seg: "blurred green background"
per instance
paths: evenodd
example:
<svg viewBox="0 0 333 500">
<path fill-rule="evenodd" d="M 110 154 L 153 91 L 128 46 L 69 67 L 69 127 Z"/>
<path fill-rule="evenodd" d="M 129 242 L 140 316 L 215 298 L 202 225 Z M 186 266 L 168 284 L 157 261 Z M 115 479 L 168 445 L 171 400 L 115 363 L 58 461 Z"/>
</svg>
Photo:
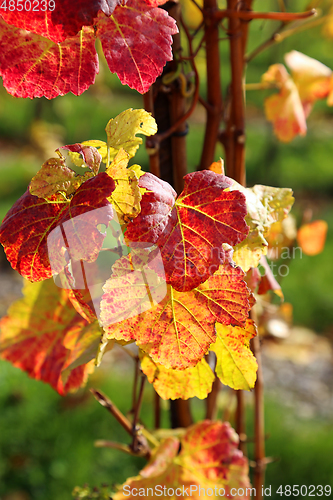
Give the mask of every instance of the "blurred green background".
<svg viewBox="0 0 333 500">
<path fill-rule="evenodd" d="M 73 486 L 87 483 L 94 485 L 120 483 L 140 469 L 145 461 L 126 456 L 117 451 L 93 448 L 93 440 L 103 438 L 127 443 L 126 436 L 108 413 L 94 401 L 87 389 L 80 391 L 77 396 L 60 397 L 49 387 L 31 379 L 1 360 L 0 368 L 0 500 L 63 500 L 70 497 Z M 247 91 L 247 181 L 249 186 L 256 183 L 293 188 L 296 200 L 293 212 L 299 226 L 306 211 L 312 211 L 313 219 L 326 219 L 329 228 L 324 252 L 314 257 L 299 254 L 288 263 L 290 271 L 282 283 L 285 300 L 293 305 L 294 324 L 304 326 L 333 339 L 333 288 L 332 284 L 333 226 L 333 108 L 328 108 L 325 102 L 317 102 L 308 120 L 308 132 L 306 138 L 297 138 L 288 144 L 282 144 L 274 137 L 271 126 L 264 118 L 263 101 L 271 91 Z M 95 85 L 79 97 L 69 95 L 49 101 L 45 99 L 27 100 L 13 98 L 0 88 L 0 214 L 1 220 L 17 198 L 23 194 L 32 177 L 57 147 L 89 139 L 105 139 L 104 129 L 108 120 L 125 109 L 143 107 L 141 96 L 120 84 L 116 76 L 110 74 L 101 56 L 101 69 Z M 280 458 L 268 467 L 267 482 L 274 490 L 281 484 L 333 484 L 333 418 L 300 420 L 292 411 L 268 395 L 266 399 L 266 430 L 271 435 L 267 443 L 267 455 Z M 294 48 L 332 67 L 333 40 L 321 37 L 322 25 L 308 31 L 297 34 L 265 51 L 252 61 L 247 70 L 247 82 L 257 83 L 270 64 L 283 61 L 284 54 Z M 118 371 L 106 362 L 106 367 L 98 371 L 88 384 L 105 390 L 125 414 L 129 409 L 131 378 L 127 368 L 121 365 Z M 189 121 L 188 150 L 189 170 L 195 170 L 199 162 L 204 126 L 205 113 L 200 106 Z M 250 27 L 249 51 L 268 38 L 278 25 L 269 21 L 254 21 Z M 146 390 L 142 418 L 149 428 L 152 424 L 152 391 Z M 255 10 L 278 9 L 280 3 L 276 0 L 255 0 Z M 310 2 L 303 0 L 284 2 L 290 11 L 303 10 Z M 148 170 L 148 158 L 142 145 L 134 160 Z M 198 58 L 202 91 L 205 92 L 204 60 Z M 228 42 L 221 42 L 221 61 L 227 61 Z M 194 407 L 198 417 L 202 418 L 203 410 L 200 402 L 194 401 Z M 228 69 L 223 69 L 222 79 L 225 90 L 229 81 Z M 168 427 L 167 403 L 163 412 L 163 426 Z M 0 259 L 2 271 L 7 273 L 2 249 Z M 223 157 L 223 150 L 219 147 L 215 158 Z M 249 412 L 249 429 L 251 422 L 251 406 Z"/>
</svg>

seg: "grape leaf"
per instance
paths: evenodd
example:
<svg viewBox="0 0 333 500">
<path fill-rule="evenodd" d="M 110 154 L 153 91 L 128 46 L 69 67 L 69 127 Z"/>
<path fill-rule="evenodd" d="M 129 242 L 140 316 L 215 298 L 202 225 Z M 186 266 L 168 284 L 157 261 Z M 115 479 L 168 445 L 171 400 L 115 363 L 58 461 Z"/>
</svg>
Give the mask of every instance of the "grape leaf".
<svg viewBox="0 0 333 500">
<path fill-rule="evenodd" d="M 250 229 L 248 237 L 234 247 L 233 260 L 239 266 L 246 272 L 252 267 L 257 267 L 259 263 L 261 256 L 266 254 L 268 245 L 266 238 L 269 237 L 271 228 L 276 222 L 280 222 L 286 218 L 294 202 L 291 189 L 287 188 L 277 188 L 268 186 L 256 185 L 251 188 L 246 188 L 235 182 L 231 189 L 236 189 L 240 191 L 245 195 L 248 215 L 244 218 Z"/>
<path fill-rule="evenodd" d="M 191 367 L 184 370 L 167 369 L 162 364 L 156 364 L 149 356 L 144 355 L 141 360 L 141 367 L 143 372 L 147 377 L 149 382 L 153 385 L 155 390 L 162 399 L 176 399 L 180 398 L 186 400 L 193 397 L 197 397 L 204 400 L 211 391 L 213 382 L 215 377 L 209 365 L 204 358 L 194 367 Z"/>
<path fill-rule="evenodd" d="M 297 241 L 301 248 L 303 252 L 307 255 L 316 255 L 322 252 L 324 248 L 325 244 L 328 227 L 327 221 L 321 220 L 317 220 L 310 223 L 302 225 L 299 229 L 297 233 Z"/>
<path fill-rule="evenodd" d="M 37 173 L 32 179 L 29 185 L 29 191 L 31 195 L 47 199 L 60 192 L 64 194 L 64 196 L 58 196 L 57 198 L 60 202 L 64 200 L 66 195 L 71 195 L 79 188 L 81 184 L 93 175 L 89 173 L 82 176 L 77 176 L 74 171 L 67 167 L 64 158 L 50 158 L 45 162 Z"/>
<path fill-rule="evenodd" d="M 107 173 L 115 182 L 116 187 L 109 199 L 112 203 L 118 216 L 118 221 L 122 224 L 126 223 L 130 220 L 135 218 L 139 214 L 141 209 L 140 204 L 142 197 L 139 186 L 139 179 L 134 168 L 127 168 L 129 156 L 124 149 L 120 149 L 118 153 L 106 171 Z"/>
<path fill-rule="evenodd" d="M 71 92 L 76 95 L 80 95 L 95 81 L 95 77 L 98 72 L 98 58 L 95 48 L 95 36 L 92 28 L 85 28 L 76 35 L 67 39 L 59 44 L 31 32 L 25 31 L 7 24 L 0 18 L 0 44 L 2 48 L 0 55 L 0 74 L 3 79 L 3 83 L 7 91 L 15 97 L 40 97 L 44 96 L 49 99 Z"/>
<path fill-rule="evenodd" d="M 154 452 L 151 459 L 138 476 L 129 479 L 120 487 L 118 492 L 113 496 L 114 500 L 135 499 L 137 494 L 143 491 L 146 498 L 156 498 L 162 495 L 166 498 L 168 489 L 176 491 L 177 498 L 186 498 L 190 496 L 195 500 L 213 498 L 222 497 L 227 498 L 232 497 L 236 500 L 244 500 L 250 498 L 251 487 L 248 476 L 248 463 L 241 451 L 237 449 L 239 438 L 228 422 L 224 423 L 205 420 L 189 427 L 182 438 L 171 437 L 164 440 Z M 243 494 L 231 495 L 231 491 L 243 491 Z"/>
<path fill-rule="evenodd" d="M 166 62 L 172 59 L 171 45 L 172 41 L 172 35 L 178 32 L 176 22 L 162 9 L 150 6 L 143 0 L 127 0 L 126 4 L 119 5 L 110 17 L 106 17 L 102 12 L 98 13 L 97 30 L 97 36 L 100 40 L 107 63 L 111 72 L 117 74 L 121 82 L 128 85 L 141 93 L 145 93 L 161 73 Z"/>
<path fill-rule="evenodd" d="M 328 97 L 328 105 L 333 97 L 333 87 L 332 70 L 318 61 L 295 50 L 294 50 L 284 55 L 287 66 L 291 69 L 291 75 L 297 87 L 306 118 L 309 115 L 316 100 Z"/>
<path fill-rule="evenodd" d="M 249 229 L 244 220 L 246 213 L 245 196 L 238 191 L 229 192 L 225 189 L 231 187 L 233 180 L 210 171 L 202 171 L 188 174 L 184 177 L 185 186 L 183 191 L 174 203 L 175 193 L 170 186 L 157 179 L 151 174 L 146 174 L 140 178 L 139 185 L 147 189 L 142 198 L 141 205 L 141 212 L 127 228 L 126 239 L 131 242 L 140 241 L 155 244 L 160 248 L 167 281 L 174 288 L 179 291 L 187 291 L 193 289 L 212 275 L 225 260 L 224 243 L 234 246 L 246 237 Z"/>
<path fill-rule="evenodd" d="M 274 131 L 279 140 L 283 142 L 289 142 L 297 135 L 305 136 L 307 130 L 306 119 L 303 107 L 296 84 L 289 75 L 285 67 L 281 64 L 273 64 L 262 77 L 263 82 L 272 83 L 276 83 L 280 89 L 279 93 L 268 97 L 265 101 L 265 111 L 267 119 L 273 123 Z"/>
<path fill-rule="evenodd" d="M 167 286 L 167 295 L 159 303 L 149 304 L 149 297 L 142 281 L 141 289 L 144 295 L 140 295 L 135 282 L 129 282 L 127 275 L 123 277 L 123 282 L 111 278 L 106 282 L 101 303 L 101 321 L 109 339 L 124 340 L 134 340 L 154 361 L 168 368 L 183 369 L 195 366 L 203 357 L 206 353 L 210 344 L 215 342 L 215 321 L 231 324 L 244 325 L 249 311 L 253 304 L 253 296 L 242 279 L 245 274 L 238 268 L 234 269 L 231 263 L 225 263 L 219 275 L 212 276 L 203 284 L 191 291 L 185 293 L 174 290 L 171 286 Z M 164 289 L 157 279 L 155 283 L 151 277 L 148 282 L 152 282 L 151 295 L 158 298 L 165 295 Z M 146 311 L 141 313 L 139 308 L 144 300 Z M 121 315 L 125 320 L 115 323 Z M 134 313 L 140 313 L 134 317 Z"/>
<path fill-rule="evenodd" d="M 60 226 L 70 220 L 72 224 L 67 223 L 67 238 L 70 242 L 70 250 L 76 260 L 84 259 L 91 263 L 95 260 L 106 236 L 97 229 L 98 224 L 107 224 L 113 217 L 112 205 L 106 200 L 115 187 L 114 181 L 105 173 L 101 173 L 82 184 L 76 192 L 70 202 L 60 203 L 56 202 L 52 203 L 32 195 L 27 191 L 13 206 L 6 215 L 0 228 L 0 243 L 4 246 L 7 258 L 15 270 L 31 281 L 39 281 L 52 277 L 50 259 L 52 259 L 52 267 L 55 272 L 60 272 L 67 263 L 63 250 L 64 245 Z M 57 231 L 52 233 L 52 245 L 49 244 L 50 258 L 48 254 L 47 239 L 50 234 L 58 226 Z"/>
<path fill-rule="evenodd" d="M 50 0 L 46 0 L 47 7 L 45 11 L 42 10 L 43 6 L 39 9 L 33 8 L 28 11 L 28 6 L 21 10 L 17 8 L 13 10 L 1 10 L 1 15 L 6 22 L 17 27 L 47 38 L 55 43 L 62 42 L 69 37 L 76 35 L 80 31 L 83 26 L 93 26 L 96 17 L 99 11 L 104 12 L 105 15 L 110 16 L 114 10 L 116 6 L 120 4 L 122 0 Z"/>
<path fill-rule="evenodd" d="M 72 160 L 76 166 L 83 166 L 83 167 L 87 166 L 95 175 L 98 173 L 102 159 L 102 157 L 98 150 L 94 147 L 85 145 L 84 144 L 76 143 L 77 144 L 62 146 L 61 149 L 67 150 L 71 153 L 75 153 L 79 156 L 70 155 Z M 81 161 L 76 161 L 80 156 L 82 157 Z"/>
<path fill-rule="evenodd" d="M 227 385 L 236 390 L 249 390 L 254 387 L 257 369 L 257 363 L 249 347 L 249 342 L 257 333 L 255 323 L 251 320 L 246 321 L 245 329 L 237 326 L 223 325 L 216 323 L 216 342 L 209 348 L 216 353 L 217 360 L 215 369 L 217 375 L 223 384 Z"/>
<path fill-rule="evenodd" d="M 134 156 L 137 150 L 142 143 L 142 138 L 137 136 L 136 134 L 141 134 L 146 136 L 150 136 L 157 133 L 157 125 L 155 119 L 148 112 L 143 109 L 135 109 L 129 108 L 118 115 L 117 117 L 110 119 L 106 127 L 107 141 L 109 160 L 113 160 L 121 148 L 124 149 L 131 159 Z"/>
<path fill-rule="evenodd" d="M 75 390 L 85 383 L 88 375 L 93 369 L 93 362 L 76 367 L 69 373 L 68 368 L 86 351 L 99 340 L 101 332 L 97 321 L 90 324 L 79 315 L 72 306 L 67 295 L 66 290 L 57 288 L 52 279 L 39 283 L 33 283 L 25 282 L 23 291 L 24 297 L 12 304 L 8 311 L 8 315 L 0 320 L 0 356 L 28 373 L 31 377 L 48 383 L 62 395 Z"/>
</svg>

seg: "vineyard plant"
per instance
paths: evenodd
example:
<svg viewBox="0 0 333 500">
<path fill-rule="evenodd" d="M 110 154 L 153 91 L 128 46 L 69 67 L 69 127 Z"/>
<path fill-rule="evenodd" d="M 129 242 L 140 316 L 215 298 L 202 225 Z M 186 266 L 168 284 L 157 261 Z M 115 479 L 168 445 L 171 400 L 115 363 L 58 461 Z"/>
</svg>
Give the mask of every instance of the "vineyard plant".
<svg viewBox="0 0 333 500">
<path fill-rule="evenodd" d="M 0 240 L 10 265 L 24 278 L 23 297 L 13 303 L 0 323 L 0 357 L 51 386 L 63 397 L 81 388 L 109 350 L 122 349 L 134 362 L 133 395 L 128 394 L 130 417 L 124 415 L 98 387 L 90 391 L 130 435 L 127 444 L 104 441 L 104 445 L 147 459 L 146 466 L 120 486 L 78 485 L 73 492 L 74 498 L 124 499 L 147 498 L 264 498 L 265 470 L 270 460 L 265 455 L 265 439 L 262 372 L 260 357 L 260 309 L 255 305 L 265 293 L 283 301 L 283 294 L 265 257 L 286 235 L 285 223 L 294 201 L 292 189 L 258 185 L 246 188 L 246 92 L 265 92 L 263 110 L 277 139 L 286 143 L 307 133 L 307 120 L 316 101 L 326 99 L 328 107 L 333 105 L 333 72 L 328 66 L 294 49 L 285 54 L 285 65 L 278 62 L 269 66 L 259 82 L 246 83 L 246 71 L 256 57 L 293 34 L 321 25 L 325 36 L 333 35 L 333 15 L 330 1 L 303 2 L 304 10 L 296 12 L 292 2 L 276 1 L 276 11 L 256 11 L 256 0 L 82 0 L 0 0 L 0 72 L 5 90 L 15 98 L 55 98 L 71 92 L 78 97 L 94 84 L 102 57 L 121 82 L 143 95 L 142 109 L 125 109 L 106 124 L 105 137 L 82 137 L 82 143 L 60 144 L 53 157 L 45 159 L 24 193 L 9 210 L 0 227 Z M 200 106 L 206 115 L 202 150 L 196 164 L 187 165 L 186 140 L 191 131 L 188 122 Z M 233 428 L 229 422 L 216 418 L 220 387 L 230 386 L 237 402 Z M 245 391 L 251 391 L 254 402 L 254 456 L 250 461 L 246 452 Z M 147 429 L 139 421 L 144 392 L 148 382 L 155 390 L 154 417 L 156 429 Z M 271 36 L 248 52 L 249 25 L 264 21 L 272 24 Z M 205 401 L 205 420 L 195 421 L 188 400 L 195 397 Z M 169 400 L 171 429 L 163 433 L 160 428 L 161 400 Z M 149 173 L 133 162 L 144 137 L 149 161 Z M 205 85 L 201 85 L 198 59 L 205 61 Z M 216 157 L 217 145 L 223 145 L 223 159 Z M 228 58 L 221 58 L 221 46 L 228 46 Z M 332 490 L 324 489 L 322 495 L 329 497 Z"/>
</svg>

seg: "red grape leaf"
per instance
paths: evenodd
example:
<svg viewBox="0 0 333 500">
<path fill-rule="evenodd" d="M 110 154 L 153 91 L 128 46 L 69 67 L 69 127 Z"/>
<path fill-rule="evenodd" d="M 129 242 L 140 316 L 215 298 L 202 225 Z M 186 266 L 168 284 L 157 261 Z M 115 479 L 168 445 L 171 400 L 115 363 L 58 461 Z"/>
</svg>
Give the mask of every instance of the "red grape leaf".
<svg viewBox="0 0 333 500">
<path fill-rule="evenodd" d="M 182 399 L 186 400 L 193 397 L 201 399 L 205 399 L 211 391 L 213 382 L 215 377 L 209 365 L 204 358 L 195 366 L 182 370 L 168 369 L 160 364 L 156 364 L 149 356 L 144 355 L 141 360 L 141 368 L 143 372 L 147 377 L 149 382 L 153 384 L 155 390 L 162 399 Z"/>
<path fill-rule="evenodd" d="M 174 496 L 167 493 L 168 489 L 176 491 L 177 498 L 192 498 L 196 500 L 210 498 L 233 498 L 237 500 L 249 499 L 251 495 L 251 487 L 248 475 L 248 463 L 241 451 L 237 449 L 239 440 L 237 435 L 228 422 L 222 423 L 205 420 L 189 427 L 181 438 L 172 437 L 167 439 L 154 451 L 151 459 L 138 476 L 129 479 L 120 487 L 118 492 L 113 496 L 114 500 L 135 499 L 139 491 L 146 492 L 149 487 L 154 494 L 145 494 L 145 498 L 156 498 L 164 493 L 163 497 Z M 231 490 L 238 493 L 232 495 Z"/>
<path fill-rule="evenodd" d="M 174 204 L 175 193 L 171 187 L 151 174 L 146 174 L 140 178 L 139 186 L 146 188 L 148 192 L 144 193 L 141 203 L 141 212 L 128 227 L 126 233 L 126 239 L 130 242 L 149 242 L 155 244 L 160 248 L 167 282 L 178 291 L 186 291 L 191 290 L 208 279 L 225 260 L 224 243 L 234 246 L 246 237 L 249 229 L 244 219 L 247 212 L 244 195 L 238 191 L 229 192 L 225 189 L 232 187 L 233 181 L 225 176 L 209 171 L 189 173 L 184 178 L 186 186 Z"/>
<path fill-rule="evenodd" d="M 234 268 L 230 263 L 226 263 L 218 275 L 211 276 L 204 284 L 189 292 L 178 292 L 168 285 L 166 297 L 155 305 L 149 304 L 148 295 L 143 283 L 141 287 L 145 296 L 139 295 L 139 306 L 144 302 L 146 310 L 133 318 L 134 312 L 140 313 L 137 303 L 139 290 L 135 283 L 129 283 L 129 277 L 125 274 L 122 284 L 120 278 L 111 278 L 106 282 L 101 303 L 101 318 L 105 331 L 110 339 L 123 340 L 135 340 L 140 347 L 152 358 L 155 363 L 159 363 L 168 368 L 183 369 L 195 366 L 205 355 L 211 343 L 215 342 L 215 321 L 231 324 L 244 325 L 249 311 L 253 304 L 253 296 L 242 279 L 244 275 L 240 268 Z M 154 297 L 165 296 L 158 290 L 164 286 L 162 279 L 160 285 L 156 279 L 156 288 L 152 288 L 151 293 Z M 127 318 L 117 324 L 116 322 L 120 316 Z"/>
<path fill-rule="evenodd" d="M 72 306 L 65 290 L 57 288 L 52 279 L 39 283 L 33 283 L 25 282 L 23 291 L 24 297 L 15 302 L 9 309 L 7 316 L 0 321 L 0 354 L 2 358 L 8 360 L 15 366 L 27 372 L 31 377 L 48 383 L 62 395 L 75 390 L 85 383 L 88 375 L 93 370 L 93 362 L 76 367 L 69 373 L 68 369 L 88 350 L 94 345 L 96 353 L 101 332 L 97 321 L 90 324 L 79 315 Z"/>
<path fill-rule="evenodd" d="M 70 249 L 72 257 L 77 260 L 82 259 L 92 263 L 96 258 L 102 246 L 105 235 L 96 228 L 98 224 L 107 224 L 113 217 L 112 205 L 106 200 L 115 188 L 115 182 L 105 173 L 101 173 L 80 186 L 69 203 L 51 203 L 41 198 L 31 195 L 28 190 L 13 206 L 6 215 L 0 228 L 0 243 L 4 246 L 7 258 L 15 270 L 31 281 L 39 281 L 52 277 L 50 259 L 52 259 L 53 272 L 60 272 L 67 263 L 63 251 L 64 243 L 60 226 L 71 219 L 69 231 L 66 235 L 70 240 Z M 51 253 L 49 258 L 47 244 L 47 238 L 57 226 L 58 230 L 51 235 L 52 245 L 48 247 Z"/>
<path fill-rule="evenodd" d="M 75 165 L 83 167 L 88 167 L 95 175 L 98 173 L 102 159 L 101 155 L 95 147 L 89 146 L 83 144 L 77 143 L 76 144 L 63 146 L 61 148 L 77 154 L 77 156 L 71 155 L 71 158 Z M 81 154 L 82 160 L 80 157 Z"/>
<path fill-rule="evenodd" d="M 101 41 L 104 54 L 111 72 L 117 74 L 121 82 L 128 85 L 141 93 L 145 93 L 161 73 L 166 62 L 172 59 L 171 45 L 172 41 L 172 35 L 178 32 L 175 21 L 162 9 L 150 6 L 143 0 L 128 0 L 125 4 L 119 5 L 110 17 L 106 17 L 102 12 L 98 13 L 97 36 Z"/>
<path fill-rule="evenodd" d="M 121 3 L 122 0 L 41 0 L 38 4 L 37 8 L 28 10 L 29 3 L 36 8 L 36 2 L 32 1 L 24 4 L 24 9 L 19 10 L 18 6 L 13 11 L 1 9 L 1 15 L 7 23 L 42 36 L 56 43 L 64 41 L 68 37 L 76 35 L 80 31 L 83 26 L 92 26 L 99 11 L 103 11 L 105 15 L 110 16 L 117 5 Z"/>
<path fill-rule="evenodd" d="M 0 44 L 2 48 L 0 55 L 0 74 L 3 79 L 3 83 L 7 91 L 15 97 L 40 97 L 44 96 L 49 99 L 71 92 L 76 95 L 80 95 L 95 81 L 95 77 L 98 72 L 98 58 L 95 48 L 95 35 L 92 28 L 85 28 L 76 35 L 67 39 L 59 44 L 34 33 L 25 31 L 7 24 L 0 17 Z"/>
<path fill-rule="evenodd" d="M 246 324 L 244 328 L 238 326 L 224 325 L 216 323 L 216 332 L 217 336 L 216 343 L 211 345 L 210 349 L 215 352 L 217 357 L 216 368 L 216 373 L 223 384 L 227 385 L 236 390 L 249 390 L 253 388 L 256 380 L 257 362 L 250 349 L 249 342 L 257 333 L 256 326 L 252 320 L 247 320 Z"/>
</svg>

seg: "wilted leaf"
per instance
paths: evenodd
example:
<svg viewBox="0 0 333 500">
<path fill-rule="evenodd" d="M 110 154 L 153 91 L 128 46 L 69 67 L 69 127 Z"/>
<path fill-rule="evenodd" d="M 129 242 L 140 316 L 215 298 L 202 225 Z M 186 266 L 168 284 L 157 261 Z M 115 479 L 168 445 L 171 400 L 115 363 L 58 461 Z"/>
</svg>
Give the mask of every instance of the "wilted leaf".
<svg viewBox="0 0 333 500">
<path fill-rule="evenodd" d="M 152 457 L 147 465 L 138 476 L 129 479 L 120 487 L 118 492 L 113 496 L 114 500 L 135 499 L 138 492 L 144 492 L 145 498 L 157 498 L 161 496 L 167 496 L 168 489 L 176 492 L 169 498 L 186 498 L 190 497 L 195 500 L 213 498 L 227 498 L 231 497 L 237 500 L 249 499 L 251 495 L 247 460 L 238 448 L 238 436 L 228 423 L 214 422 L 206 420 L 188 428 L 184 436 L 179 440 L 175 437 L 168 438 L 155 450 Z M 234 488 L 233 492 L 244 492 L 240 495 L 231 495 L 231 488 Z"/>
<path fill-rule="evenodd" d="M 99 326 L 97 322 L 90 324 L 81 317 L 72 306 L 65 290 L 57 287 L 51 279 L 40 283 L 33 283 L 25 282 L 23 291 L 24 297 L 13 304 L 8 311 L 8 315 L 0 321 L 0 354 L 2 358 L 8 360 L 15 366 L 27 372 L 31 377 L 48 383 L 62 395 L 77 389 L 86 382 L 87 377 L 93 368 L 93 362 L 76 367 L 70 373 L 68 368 L 90 348 L 95 344 L 97 349 L 98 341 L 101 334 Z"/>
<path fill-rule="evenodd" d="M 61 203 L 57 202 L 52 203 L 32 195 L 28 191 L 16 202 L 6 215 L 0 228 L 0 243 L 4 246 L 7 258 L 15 270 L 31 281 L 39 281 L 52 277 L 52 272 L 60 272 L 67 264 L 61 227 L 67 222 L 65 231 L 72 257 L 76 260 L 85 260 L 92 263 L 96 258 L 102 246 L 105 235 L 100 232 L 97 227 L 98 223 L 107 225 L 113 216 L 112 206 L 107 200 L 115 186 L 114 181 L 105 173 L 101 173 L 95 177 L 85 182 L 76 192 L 70 202 Z M 47 239 L 50 234 L 56 227 L 49 240 L 49 254 L 48 256 Z M 52 270 L 49 262 L 52 258 Z"/>
<path fill-rule="evenodd" d="M 176 193 L 168 184 L 158 179 L 150 173 L 146 174 L 139 180 L 139 186 L 146 188 L 147 192 L 143 195 L 141 203 L 141 212 L 128 227 L 126 233 L 126 239 L 130 242 L 140 241 L 155 244 L 160 248 L 166 275 L 167 282 L 179 291 L 186 291 L 191 290 L 208 279 L 225 260 L 224 243 L 234 246 L 245 238 L 248 232 L 248 227 L 244 220 L 246 213 L 245 196 L 237 191 L 231 192 L 227 190 L 232 184 L 233 180 L 208 170 L 189 174 L 184 177 L 185 186 L 183 191 L 175 202 Z"/>
<path fill-rule="evenodd" d="M 99 11 L 103 11 L 105 15 L 110 16 L 117 5 L 121 3 L 120 0 L 51 0 L 47 0 L 46 5 L 40 5 L 33 2 L 30 11 L 28 4 L 20 11 L 18 7 L 11 10 L 9 8 L 1 10 L 1 15 L 6 22 L 17 27 L 37 34 L 45 37 L 56 43 L 64 41 L 68 37 L 76 35 L 80 31 L 83 26 L 93 26 L 96 17 Z"/>
<path fill-rule="evenodd" d="M 167 369 L 162 365 L 155 363 L 149 356 L 144 355 L 141 361 L 141 368 L 156 391 L 162 399 L 176 399 L 180 398 L 186 400 L 193 397 L 201 399 L 205 399 L 211 390 L 215 377 L 210 367 L 204 358 L 195 366 L 184 370 Z"/>
<path fill-rule="evenodd" d="M 266 238 L 269 237 L 271 227 L 277 222 L 283 221 L 287 216 L 294 202 L 291 189 L 287 188 L 277 188 L 268 186 L 256 185 L 251 188 L 245 188 L 234 181 L 233 189 L 239 190 L 246 196 L 246 204 L 248 213 L 245 219 L 250 229 L 248 236 L 239 244 L 234 247 L 233 261 L 238 265 L 246 272 L 252 267 L 257 267 L 262 256 L 266 254 L 268 244 Z"/>
<path fill-rule="evenodd" d="M 130 158 L 132 158 L 143 141 L 141 137 L 137 137 L 137 134 L 148 136 L 154 135 L 157 131 L 157 125 L 155 119 L 148 112 L 143 109 L 133 109 L 131 108 L 124 111 L 114 118 L 110 119 L 106 127 L 107 141 L 109 152 L 110 160 L 114 159 L 120 149 L 124 149 Z"/>
<path fill-rule="evenodd" d="M 109 199 L 112 202 L 117 214 L 119 222 L 123 224 L 128 222 L 136 217 L 140 212 L 140 202 L 142 197 L 139 186 L 139 179 L 134 168 L 127 168 L 129 157 L 125 150 L 120 149 L 113 161 L 105 172 L 115 181 L 116 187 Z"/>
<path fill-rule="evenodd" d="M 185 293 L 174 290 L 171 286 L 167 286 L 167 295 L 158 303 L 159 297 L 163 297 L 165 293 L 163 283 L 154 287 L 154 283 L 152 278 L 143 281 L 139 288 L 135 281 L 130 281 L 131 274 L 124 276 L 123 282 L 111 279 L 107 281 L 104 288 L 105 292 L 101 302 L 101 317 L 104 328 L 109 338 L 119 340 L 133 340 L 157 363 L 161 364 L 167 368 L 183 369 L 195 366 L 203 357 L 206 353 L 210 344 L 215 342 L 215 322 L 219 321 L 226 324 L 233 324 L 244 325 L 249 311 L 253 304 L 253 299 L 251 293 L 242 279 L 245 274 L 238 268 L 234 269 L 231 264 L 225 263 L 220 275 L 211 276 L 206 282 L 195 289 Z M 144 286 L 145 282 L 153 284 L 150 288 L 151 297 L 157 297 L 156 301 L 152 304 L 147 290 Z M 143 303 L 146 310 L 137 316 L 133 317 L 135 313 L 140 312 Z M 116 323 L 121 314 L 126 320 Z"/>
<path fill-rule="evenodd" d="M 95 175 L 98 173 L 101 161 L 102 161 L 102 156 L 95 147 L 85 145 L 83 144 L 77 143 L 72 145 L 62 146 L 61 149 L 69 150 L 71 158 L 75 165 L 80 166 L 88 167 Z M 82 161 L 78 161 L 81 155 Z"/>
<path fill-rule="evenodd" d="M 166 62 L 172 59 L 171 45 L 172 41 L 172 35 L 178 32 L 175 21 L 162 9 L 150 6 L 143 0 L 129 0 L 116 8 L 110 18 L 101 13 L 98 14 L 97 23 L 97 35 L 101 41 L 104 54 L 110 71 L 117 74 L 121 82 L 128 85 L 141 93 L 146 93 L 151 85 L 161 73 Z"/>
<path fill-rule="evenodd" d="M 307 255 L 316 255 L 322 252 L 324 248 L 325 244 L 328 227 L 327 222 L 323 220 L 319 220 L 306 224 L 302 225 L 299 229 L 297 235 L 297 240 L 303 252 Z"/>
<path fill-rule="evenodd" d="M 71 92 L 76 95 L 82 94 L 95 81 L 95 77 L 98 72 L 98 59 L 95 47 L 95 36 L 92 28 L 85 28 L 76 35 L 60 43 L 56 43 L 33 32 L 20 29 L 5 23 L 0 16 L 0 44 L 2 48 L 0 55 L 0 74 L 3 79 L 4 86 L 9 93 L 16 97 L 27 97 L 32 98 L 44 96 L 49 99 Z M 18 15 L 16 10 L 14 15 Z"/>
<path fill-rule="evenodd" d="M 228 326 L 216 323 L 216 343 L 209 348 L 216 353 L 217 358 L 216 369 L 216 373 L 223 384 L 227 385 L 236 390 L 249 390 L 254 387 L 257 369 L 257 363 L 249 347 L 249 342 L 257 333 L 255 325 L 252 320 L 247 320 L 245 328 L 230 325 Z"/>
</svg>

